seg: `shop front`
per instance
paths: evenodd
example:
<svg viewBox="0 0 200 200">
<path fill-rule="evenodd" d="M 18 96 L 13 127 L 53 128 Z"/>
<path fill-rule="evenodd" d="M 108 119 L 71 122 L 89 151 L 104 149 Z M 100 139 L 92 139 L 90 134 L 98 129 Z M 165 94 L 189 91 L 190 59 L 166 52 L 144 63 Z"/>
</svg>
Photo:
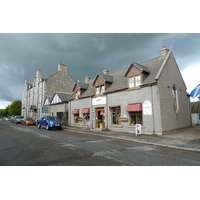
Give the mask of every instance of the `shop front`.
<svg viewBox="0 0 200 200">
<path fill-rule="evenodd" d="M 95 116 L 94 117 L 94 127 L 97 128 L 101 128 L 101 126 L 104 130 L 105 126 L 105 107 L 104 107 L 106 104 L 106 96 L 97 96 L 99 97 L 94 97 L 92 100 L 92 104 Z"/>
<path fill-rule="evenodd" d="M 105 127 L 105 115 L 104 108 L 96 108 L 95 111 L 95 128 L 100 128 L 101 124 L 102 125 L 104 129 Z"/>
</svg>

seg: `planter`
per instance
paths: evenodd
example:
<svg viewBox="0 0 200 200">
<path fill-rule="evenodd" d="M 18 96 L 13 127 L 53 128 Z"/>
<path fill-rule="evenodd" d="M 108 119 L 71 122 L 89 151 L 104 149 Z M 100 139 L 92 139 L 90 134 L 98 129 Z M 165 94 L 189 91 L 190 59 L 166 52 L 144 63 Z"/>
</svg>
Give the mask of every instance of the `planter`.
<svg viewBox="0 0 200 200">
<path fill-rule="evenodd" d="M 128 118 L 121 118 L 120 121 L 123 122 L 127 122 L 128 120 Z"/>
</svg>

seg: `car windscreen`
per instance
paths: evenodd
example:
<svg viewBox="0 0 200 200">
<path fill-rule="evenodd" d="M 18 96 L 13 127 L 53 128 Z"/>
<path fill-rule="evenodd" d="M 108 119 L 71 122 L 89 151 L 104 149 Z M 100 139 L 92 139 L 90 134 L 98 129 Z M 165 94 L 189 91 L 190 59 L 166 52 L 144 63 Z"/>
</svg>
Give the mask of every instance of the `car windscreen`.
<svg viewBox="0 0 200 200">
<path fill-rule="evenodd" d="M 33 120 L 33 118 L 29 117 L 27 117 L 26 120 Z"/>
<path fill-rule="evenodd" d="M 56 120 L 58 119 L 54 116 L 48 116 L 47 119 L 50 120 Z"/>
</svg>

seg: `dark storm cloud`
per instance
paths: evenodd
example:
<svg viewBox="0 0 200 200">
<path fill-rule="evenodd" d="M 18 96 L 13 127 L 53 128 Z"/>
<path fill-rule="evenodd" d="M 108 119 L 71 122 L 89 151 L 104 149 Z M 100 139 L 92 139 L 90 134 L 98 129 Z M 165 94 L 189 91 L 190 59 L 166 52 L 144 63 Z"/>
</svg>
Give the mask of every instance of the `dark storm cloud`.
<svg viewBox="0 0 200 200">
<path fill-rule="evenodd" d="M 159 56 L 159 51 L 164 44 L 175 53 L 174 54 L 180 69 L 183 69 L 193 62 L 199 62 L 199 47 L 200 39 L 199 34 L 124 34 L 83 34 L 79 33 L 75 34 L 24 34 L 0 34 L 0 78 L 0 101 L 12 101 L 21 98 L 24 82 L 27 78 L 32 83 L 38 69 L 42 69 L 42 76 L 45 78 L 56 72 L 58 63 L 61 62 L 68 65 L 68 72 L 77 80 L 83 81 L 86 75 L 94 76 L 105 68 L 109 68 L 110 71 L 114 71 L 121 68 L 128 67 L 133 61 L 140 62 Z"/>
</svg>

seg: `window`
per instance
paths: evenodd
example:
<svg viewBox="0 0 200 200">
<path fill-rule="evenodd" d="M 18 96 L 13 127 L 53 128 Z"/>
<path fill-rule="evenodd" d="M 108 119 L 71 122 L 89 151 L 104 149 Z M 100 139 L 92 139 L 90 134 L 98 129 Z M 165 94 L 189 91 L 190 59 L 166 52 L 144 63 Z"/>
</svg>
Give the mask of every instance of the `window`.
<svg viewBox="0 0 200 200">
<path fill-rule="evenodd" d="M 129 88 L 133 88 L 134 86 L 134 78 L 132 77 L 133 78 L 129 78 Z"/>
<path fill-rule="evenodd" d="M 172 89 L 172 95 L 174 108 L 176 112 L 177 113 L 179 109 L 178 98 L 178 91 L 176 89 L 175 84 Z"/>
<path fill-rule="evenodd" d="M 130 118 L 130 125 L 133 126 L 136 124 L 143 124 L 142 112 L 129 112 Z"/>
<path fill-rule="evenodd" d="M 75 93 L 75 99 L 78 99 L 80 95 L 80 91 L 79 91 Z"/>
<path fill-rule="evenodd" d="M 83 123 L 86 124 L 90 122 L 90 114 L 83 114 Z"/>
<path fill-rule="evenodd" d="M 99 95 L 105 93 L 105 86 L 104 85 L 102 86 L 96 87 L 96 95 Z"/>
<path fill-rule="evenodd" d="M 74 114 L 74 123 L 79 123 L 78 118 L 79 118 L 79 114 Z"/>
<path fill-rule="evenodd" d="M 120 107 L 114 107 L 112 108 L 111 109 L 111 125 L 121 125 L 121 121 L 119 119 L 121 115 L 121 111 Z"/>
<path fill-rule="evenodd" d="M 101 86 L 101 94 L 105 93 L 105 86 Z"/>
<path fill-rule="evenodd" d="M 135 76 L 130 78 L 129 79 L 129 88 L 139 87 L 141 83 L 141 77 L 139 76 Z"/>
</svg>

